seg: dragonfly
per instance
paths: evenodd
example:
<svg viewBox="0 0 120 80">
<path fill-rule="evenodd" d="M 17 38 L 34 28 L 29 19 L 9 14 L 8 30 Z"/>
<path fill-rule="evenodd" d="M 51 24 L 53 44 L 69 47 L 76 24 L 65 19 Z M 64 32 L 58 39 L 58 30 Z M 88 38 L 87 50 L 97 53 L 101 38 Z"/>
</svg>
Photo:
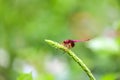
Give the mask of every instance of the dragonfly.
<svg viewBox="0 0 120 80">
<path fill-rule="evenodd" d="M 90 40 L 91 39 L 86 39 L 76 40 L 66 39 L 68 40 L 64 40 L 62 43 L 62 45 L 68 48 L 69 49 L 74 47 L 76 42 L 85 42 Z"/>
</svg>

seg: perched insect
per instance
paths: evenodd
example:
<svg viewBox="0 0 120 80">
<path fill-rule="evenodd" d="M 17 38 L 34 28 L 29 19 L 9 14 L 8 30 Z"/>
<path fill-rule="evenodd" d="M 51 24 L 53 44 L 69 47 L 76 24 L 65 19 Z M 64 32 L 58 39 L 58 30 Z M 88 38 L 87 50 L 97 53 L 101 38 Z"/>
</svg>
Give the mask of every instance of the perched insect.
<svg viewBox="0 0 120 80">
<path fill-rule="evenodd" d="M 69 40 L 65 40 L 62 42 L 62 46 L 63 45 L 68 48 L 70 49 L 70 48 L 74 47 L 76 42 L 84 42 L 89 40 L 91 39 L 87 39 L 77 40 L 73 40 L 67 39 Z"/>
</svg>

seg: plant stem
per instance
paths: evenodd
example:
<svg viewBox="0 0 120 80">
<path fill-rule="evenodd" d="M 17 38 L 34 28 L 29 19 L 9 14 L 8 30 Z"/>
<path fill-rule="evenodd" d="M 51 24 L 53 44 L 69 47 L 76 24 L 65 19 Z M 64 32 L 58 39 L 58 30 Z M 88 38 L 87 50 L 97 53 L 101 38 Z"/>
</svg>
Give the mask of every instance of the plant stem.
<svg viewBox="0 0 120 80">
<path fill-rule="evenodd" d="M 92 73 L 91 72 L 83 62 L 81 59 L 76 56 L 74 52 L 71 51 L 71 50 L 64 46 L 58 43 L 51 40 L 45 40 L 47 43 L 56 48 L 64 51 L 67 53 L 68 53 L 68 55 L 72 57 L 74 60 L 74 61 L 78 63 L 80 67 L 84 70 L 90 79 L 91 80 L 96 80 Z"/>
</svg>

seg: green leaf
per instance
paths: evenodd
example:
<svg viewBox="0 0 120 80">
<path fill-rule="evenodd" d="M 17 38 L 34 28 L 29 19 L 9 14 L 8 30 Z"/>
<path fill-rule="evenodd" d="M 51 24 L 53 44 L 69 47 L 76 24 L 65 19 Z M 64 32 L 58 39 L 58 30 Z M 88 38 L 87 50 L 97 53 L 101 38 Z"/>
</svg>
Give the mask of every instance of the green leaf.
<svg viewBox="0 0 120 80">
<path fill-rule="evenodd" d="M 32 74 L 30 73 L 28 74 L 22 74 L 16 79 L 19 80 L 32 80 Z"/>
<path fill-rule="evenodd" d="M 116 79 L 116 75 L 112 73 L 110 74 L 104 75 L 102 79 L 103 80 L 115 80 Z"/>
</svg>

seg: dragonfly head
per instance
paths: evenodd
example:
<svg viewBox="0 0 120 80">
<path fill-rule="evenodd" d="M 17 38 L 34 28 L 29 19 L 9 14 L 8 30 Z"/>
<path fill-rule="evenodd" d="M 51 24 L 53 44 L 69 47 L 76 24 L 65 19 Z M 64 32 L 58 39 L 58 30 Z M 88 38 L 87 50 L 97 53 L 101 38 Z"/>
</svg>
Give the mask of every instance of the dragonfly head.
<svg viewBox="0 0 120 80">
<path fill-rule="evenodd" d="M 73 40 L 67 39 L 69 40 L 64 40 L 62 44 L 66 47 L 69 48 L 71 48 L 75 46 L 75 42 Z"/>
</svg>

